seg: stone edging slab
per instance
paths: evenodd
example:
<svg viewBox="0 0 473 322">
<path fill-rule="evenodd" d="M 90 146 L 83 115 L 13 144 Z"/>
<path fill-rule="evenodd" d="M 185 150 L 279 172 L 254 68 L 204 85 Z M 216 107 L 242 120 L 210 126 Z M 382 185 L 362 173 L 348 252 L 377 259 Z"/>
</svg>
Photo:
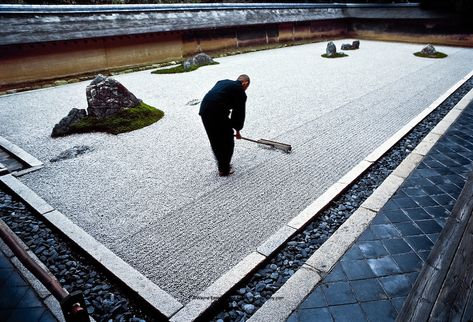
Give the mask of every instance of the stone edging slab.
<svg viewBox="0 0 473 322">
<path fill-rule="evenodd" d="M 438 140 L 458 117 L 466 106 L 473 101 L 473 90 L 470 90 L 457 104 L 431 131 L 419 144 L 384 181 L 339 228 L 304 264 L 305 269 L 300 269 L 257 311 L 248 321 L 255 322 L 264 321 L 285 322 L 290 315 L 310 293 L 317 284 L 330 272 L 333 267 L 357 239 L 370 223 L 377 213 L 398 189 L 407 177 L 417 166 Z M 306 278 L 306 270 L 312 270 L 317 274 L 314 278 L 316 282 L 306 280 L 306 282 L 314 286 L 305 292 L 301 292 L 300 280 Z M 450 89 L 447 93 L 441 96 L 442 100 L 438 99 L 433 103 L 439 104 L 449 96 L 454 90 Z M 460 82 L 468 80 L 473 73 L 472 72 Z M 298 301 L 294 300 L 295 293 L 298 297 Z M 291 295 L 288 299 L 284 297 Z"/>
<path fill-rule="evenodd" d="M 335 263 L 369 223 L 376 213 L 402 183 L 407 174 L 415 168 L 425 154 L 426 147 L 431 147 L 467 105 L 466 100 L 473 99 L 473 94 L 470 90 L 431 132 L 433 134 L 427 136 L 396 169 L 397 174 L 391 174 L 375 192 L 361 205 L 361 209 L 352 214 L 353 220 L 347 220 L 330 238 L 347 238 L 346 243 L 336 252 L 331 248 L 326 252 L 325 263 L 326 268 L 321 265 L 316 267 L 304 264 L 305 269 L 300 269 L 251 317 L 250 321 L 284 321 L 297 306 L 294 306 L 294 291 L 303 297 L 298 297 L 301 302 L 313 287 L 302 296 L 301 287 L 297 281 L 304 280 L 310 284 L 306 277 L 299 277 L 300 274 L 313 275 L 320 279 L 322 275 L 330 270 L 332 266 L 327 266 L 331 262 Z M 267 258 L 273 254 L 294 235 L 304 227 L 342 193 L 375 162 L 379 159 L 463 84 L 473 76 L 473 71 L 471 71 L 408 123 L 371 153 L 357 165 L 331 186 L 319 197 L 259 246 L 255 250 L 264 257 L 260 260 L 248 262 L 246 258 L 235 266 L 242 266 L 243 261 L 248 263 L 244 270 L 249 273 L 237 281 L 234 277 L 233 268 L 225 273 L 205 290 L 201 294 L 205 294 L 217 284 L 220 288 L 220 296 L 227 294 L 240 282 L 256 269 Z M 203 301 L 200 295 L 195 299 L 191 300 L 182 310 L 172 317 L 171 322 L 194 321 L 200 317 L 218 301 L 220 297 L 209 297 Z M 356 220 L 364 223 L 357 236 L 353 230 L 355 226 L 342 228 L 345 224 L 350 225 L 357 225 Z M 315 255 L 321 251 L 317 250 L 309 260 L 316 261 Z M 278 318 L 276 312 L 285 318 Z M 290 281 L 294 278 L 294 287 Z M 347 230 L 347 237 L 342 234 Z M 292 308 L 288 313 L 287 307 Z M 340 244 L 340 240 L 333 244 Z M 306 273 L 312 269 L 312 273 Z"/>
<path fill-rule="evenodd" d="M 136 294 L 166 317 L 169 318 L 182 308 L 182 304 L 169 294 L 160 288 L 146 277 L 121 259 L 111 251 L 61 213 L 48 204 L 40 197 L 11 174 L 0 177 L 0 181 L 10 190 L 32 208 L 40 216 L 61 232 L 81 249 L 91 256 L 105 269 L 128 287 Z"/>
<path fill-rule="evenodd" d="M 29 172 L 37 170 L 43 167 L 43 163 L 19 147 L 1 136 L 0 137 L 0 147 L 4 149 L 14 156 L 17 159 L 27 166 L 27 169 L 22 170 L 14 172 L 16 176 L 21 175 Z M 1 173 L 1 167 L 0 165 L 0 175 Z"/>
</svg>

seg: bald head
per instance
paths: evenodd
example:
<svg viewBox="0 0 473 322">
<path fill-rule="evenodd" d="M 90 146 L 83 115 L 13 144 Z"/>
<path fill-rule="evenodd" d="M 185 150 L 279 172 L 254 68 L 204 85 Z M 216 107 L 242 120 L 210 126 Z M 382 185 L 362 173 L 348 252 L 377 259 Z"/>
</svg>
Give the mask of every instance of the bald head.
<svg viewBox="0 0 473 322">
<path fill-rule="evenodd" d="M 250 79 L 248 75 L 244 74 L 241 75 L 236 79 L 241 82 L 244 90 L 245 90 L 245 92 L 248 87 L 250 83 Z"/>
</svg>

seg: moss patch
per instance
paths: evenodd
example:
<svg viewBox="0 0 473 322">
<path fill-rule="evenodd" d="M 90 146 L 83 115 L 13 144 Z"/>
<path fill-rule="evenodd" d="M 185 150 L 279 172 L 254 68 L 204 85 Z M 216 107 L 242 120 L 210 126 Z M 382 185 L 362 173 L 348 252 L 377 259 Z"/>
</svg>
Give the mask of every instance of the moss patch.
<svg viewBox="0 0 473 322">
<path fill-rule="evenodd" d="M 148 126 L 156 122 L 164 116 L 164 112 L 142 102 L 135 107 L 126 109 L 111 116 L 101 119 L 87 116 L 70 127 L 70 134 L 75 133 L 101 132 L 105 132 L 113 134 L 116 134 L 128 132 Z"/>
<path fill-rule="evenodd" d="M 214 62 L 206 65 L 198 66 L 194 65 L 189 68 L 190 69 L 185 70 L 182 64 L 180 65 L 169 68 L 155 70 L 150 73 L 157 74 L 167 74 L 182 73 L 194 71 L 203 66 L 214 65 L 219 64 L 218 62 Z"/>
<path fill-rule="evenodd" d="M 413 54 L 418 57 L 429 58 L 444 58 L 448 56 L 449 55 L 439 52 L 435 53 L 437 54 L 432 55 L 428 55 L 421 52 L 417 52 Z"/>
<path fill-rule="evenodd" d="M 347 57 L 348 55 L 344 53 L 337 52 L 334 56 L 329 56 L 326 54 L 322 54 L 321 56 L 325 58 L 336 58 Z"/>
</svg>

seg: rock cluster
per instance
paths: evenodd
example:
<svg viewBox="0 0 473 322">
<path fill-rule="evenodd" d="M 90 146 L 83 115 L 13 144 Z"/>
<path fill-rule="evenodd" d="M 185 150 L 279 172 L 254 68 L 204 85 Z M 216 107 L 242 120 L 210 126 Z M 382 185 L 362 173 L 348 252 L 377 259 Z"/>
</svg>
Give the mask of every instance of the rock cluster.
<svg viewBox="0 0 473 322">
<path fill-rule="evenodd" d="M 183 66 L 185 70 L 188 70 L 194 66 L 202 66 L 212 64 L 214 63 L 214 60 L 208 55 L 204 53 L 200 53 L 184 61 Z"/>
<path fill-rule="evenodd" d="M 433 45 L 429 44 L 427 46 L 422 49 L 421 53 L 425 55 L 432 56 L 430 55 L 435 55 L 437 52 Z"/>
<path fill-rule="evenodd" d="M 104 118 L 112 115 L 125 109 L 137 106 L 142 101 L 138 99 L 121 84 L 116 80 L 99 74 L 86 88 L 86 94 L 88 105 L 87 110 L 74 108 L 69 112 L 67 116 L 62 119 L 54 127 L 51 136 L 56 137 L 63 136 L 69 134 L 70 127 L 86 116 L 97 118 Z"/>
<path fill-rule="evenodd" d="M 353 44 L 342 44 L 341 49 L 342 50 L 355 50 L 359 49 L 360 43 L 360 41 L 356 40 L 351 43 Z"/>
</svg>

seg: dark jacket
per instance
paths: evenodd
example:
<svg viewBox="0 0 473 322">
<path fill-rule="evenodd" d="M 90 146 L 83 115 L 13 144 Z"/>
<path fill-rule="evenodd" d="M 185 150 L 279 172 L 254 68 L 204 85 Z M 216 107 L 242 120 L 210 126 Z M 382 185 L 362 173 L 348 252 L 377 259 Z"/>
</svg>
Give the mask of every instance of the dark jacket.
<svg viewBox="0 0 473 322">
<path fill-rule="evenodd" d="M 222 118 L 228 118 L 231 111 L 231 124 L 234 129 L 238 131 L 243 128 L 245 117 L 245 106 L 247 97 L 240 81 L 226 80 L 222 80 L 217 82 L 215 86 L 204 96 L 200 108 L 199 115 L 214 117 L 217 119 Z"/>
</svg>

